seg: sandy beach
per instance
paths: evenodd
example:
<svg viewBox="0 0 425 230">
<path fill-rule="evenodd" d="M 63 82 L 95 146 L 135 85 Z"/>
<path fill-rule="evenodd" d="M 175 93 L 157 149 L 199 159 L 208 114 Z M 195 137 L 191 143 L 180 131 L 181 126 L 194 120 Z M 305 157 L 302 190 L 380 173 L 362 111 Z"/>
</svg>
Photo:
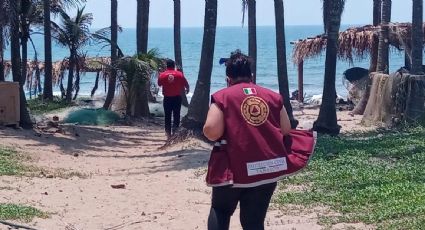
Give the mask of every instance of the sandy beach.
<svg viewBox="0 0 425 230">
<path fill-rule="evenodd" d="M 205 185 L 204 180 L 210 148 L 209 144 L 193 139 L 164 150 L 158 150 L 166 141 L 162 126 L 162 118 L 149 121 L 140 121 L 129 124 L 104 127 L 69 125 L 61 125 L 62 132 L 49 133 L 49 130 L 27 130 L 0 128 L 1 145 L 12 147 L 29 158 L 27 164 L 38 167 L 36 175 L 19 177 L 2 176 L 0 182 L 0 187 L 7 187 L 0 197 L 0 203 L 13 203 L 30 205 L 51 214 L 47 219 L 37 219 L 24 225 L 37 229 L 64 229 L 68 230 L 97 229 L 113 230 L 122 229 L 206 229 L 206 223 L 210 205 L 210 189 Z M 279 210 L 273 203 L 267 215 L 266 229 L 285 230 L 300 229 L 311 230 L 324 228 L 318 224 L 318 215 L 325 215 L 327 211 L 322 209 L 301 211 L 294 213 L 289 210 Z M 350 116 L 347 111 L 338 112 L 339 123 L 343 132 L 372 129 L 359 127 L 361 116 Z M 307 128 L 312 125 L 318 113 L 318 108 L 298 110 L 294 112 L 300 123 L 300 128 Z M 241 229 L 237 211 L 232 218 L 231 229 Z M 364 229 L 364 224 L 349 225 L 355 228 Z M 347 225 L 337 225 L 336 229 L 345 229 Z M 8 227 L 0 224 L 0 229 L 8 229 Z"/>
</svg>

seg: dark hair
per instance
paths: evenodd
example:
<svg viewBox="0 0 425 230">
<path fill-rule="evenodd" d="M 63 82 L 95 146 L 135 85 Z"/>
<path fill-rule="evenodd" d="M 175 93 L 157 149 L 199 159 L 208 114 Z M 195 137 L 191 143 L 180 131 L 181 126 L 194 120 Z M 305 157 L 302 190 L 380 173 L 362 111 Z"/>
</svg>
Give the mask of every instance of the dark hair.
<svg viewBox="0 0 425 230">
<path fill-rule="evenodd" d="M 230 57 L 226 62 L 226 75 L 229 77 L 233 79 L 242 78 L 250 78 L 252 77 L 251 64 L 252 62 L 250 57 L 244 54 L 238 49 L 231 53 Z"/>
<path fill-rule="evenodd" d="M 169 59 L 168 60 L 167 58 L 166 63 L 167 68 L 175 68 L 175 62 L 173 60 Z"/>
</svg>

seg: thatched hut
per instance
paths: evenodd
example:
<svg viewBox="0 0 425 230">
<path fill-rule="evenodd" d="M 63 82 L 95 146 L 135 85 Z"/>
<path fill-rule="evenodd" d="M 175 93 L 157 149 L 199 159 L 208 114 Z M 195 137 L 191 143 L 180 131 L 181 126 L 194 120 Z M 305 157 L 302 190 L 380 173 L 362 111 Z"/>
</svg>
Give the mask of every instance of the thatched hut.
<svg viewBox="0 0 425 230">
<path fill-rule="evenodd" d="M 346 61 L 353 62 L 354 58 L 364 59 L 371 53 L 373 40 L 379 35 L 380 26 L 365 25 L 367 26 L 349 28 L 339 34 L 339 39 L 338 58 Z M 310 37 L 305 39 L 301 39 L 290 43 L 294 45 L 292 57 L 293 62 L 298 66 L 298 82 L 300 101 L 302 101 L 303 89 L 303 63 L 305 59 L 316 57 L 321 55 L 326 49 L 327 39 L 326 35 L 322 34 L 314 37 Z M 400 51 L 405 50 L 408 55 L 410 52 L 411 23 L 389 23 L 390 33 L 389 44 L 396 50 Z"/>
</svg>

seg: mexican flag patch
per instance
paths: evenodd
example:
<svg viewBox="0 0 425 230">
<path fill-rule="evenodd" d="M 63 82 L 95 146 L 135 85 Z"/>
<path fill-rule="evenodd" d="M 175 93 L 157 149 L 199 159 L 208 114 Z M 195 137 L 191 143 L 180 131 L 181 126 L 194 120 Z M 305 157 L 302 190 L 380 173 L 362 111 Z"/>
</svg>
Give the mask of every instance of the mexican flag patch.
<svg viewBox="0 0 425 230">
<path fill-rule="evenodd" d="M 243 88 L 244 94 L 247 95 L 256 95 L 257 93 L 255 88 Z"/>
</svg>

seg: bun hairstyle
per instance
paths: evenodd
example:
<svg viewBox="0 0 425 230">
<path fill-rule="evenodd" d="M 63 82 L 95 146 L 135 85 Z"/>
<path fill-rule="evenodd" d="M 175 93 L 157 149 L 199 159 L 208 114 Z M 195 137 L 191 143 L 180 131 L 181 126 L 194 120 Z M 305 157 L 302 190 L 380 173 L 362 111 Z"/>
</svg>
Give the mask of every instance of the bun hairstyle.
<svg viewBox="0 0 425 230">
<path fill-rule="evenodd" d="M 252 61 L 250 57 L 244 54 L 238 49 L 231 53 L 230 57 L 226 62 L 226 74 L 229 78 L 234 79 L 238 79 L 242 78 L 251 79 L 252 75 L 251 66 Z"/>
</svg>

